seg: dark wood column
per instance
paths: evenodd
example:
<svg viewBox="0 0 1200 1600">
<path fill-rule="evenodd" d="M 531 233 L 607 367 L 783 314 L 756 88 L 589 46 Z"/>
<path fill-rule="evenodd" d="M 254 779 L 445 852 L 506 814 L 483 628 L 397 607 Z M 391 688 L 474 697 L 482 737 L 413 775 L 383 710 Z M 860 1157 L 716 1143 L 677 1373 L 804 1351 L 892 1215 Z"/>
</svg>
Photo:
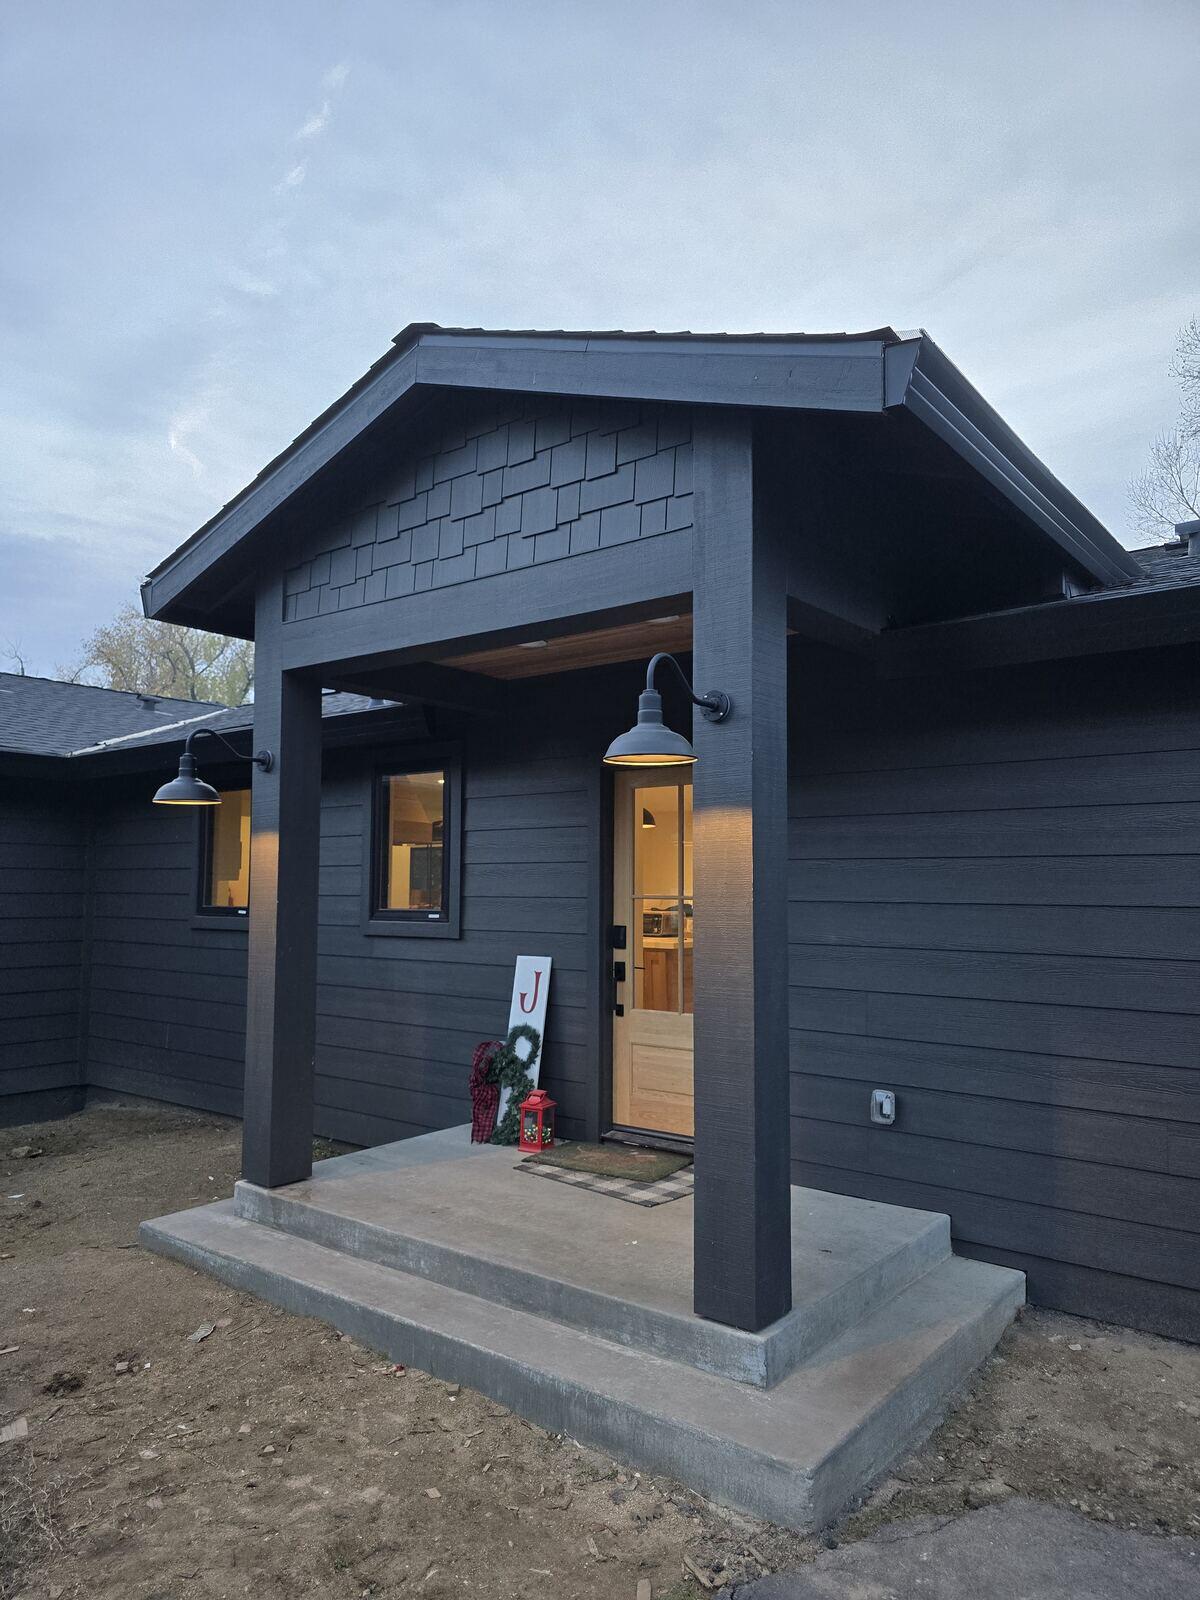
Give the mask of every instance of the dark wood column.
<svg viewBox="0 0 1200 1600">
<path fill-rule="evenodd" d="M 698 417 L 695 439 L 694 673 L 697 693 L 720 689 L 732 696 L 734 710 L 725 722 L 713 725 L 696 713 L 693 740 L 699 760 L 694 770 L 695 987 L 695 1209 L 694 1304 L 697 1314 L 743 1329 L 759 1331 L 791 1307 L 787 922 L 787 684 L 785 571 L 778 540 L 755 519 L 752 418 L 715 411 Z"/>
<path fill-rule="evenodd" d="M 311 1175 L 313 1102 L 321 754 L 321 692 L 319 682 L 279 671 L 278 633 L 283 605 L 276 584 L 268 584 L 259 596 L 255 680 L 255 749 L 269 748 L 275 758 L 271 772 L 253 771 L 247 1020 L 242 1176 L 267 1188 L 301 1180 Z"/>
</svg>

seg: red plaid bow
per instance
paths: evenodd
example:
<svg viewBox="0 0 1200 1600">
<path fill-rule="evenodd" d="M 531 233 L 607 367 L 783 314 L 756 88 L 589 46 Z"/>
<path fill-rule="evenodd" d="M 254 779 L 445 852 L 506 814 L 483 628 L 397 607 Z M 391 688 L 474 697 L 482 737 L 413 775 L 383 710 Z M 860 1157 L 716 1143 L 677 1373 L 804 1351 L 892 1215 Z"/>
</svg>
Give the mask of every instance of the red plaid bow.
<svg viewBox="0 0 1200 1600">
<path fill-rule="evenodd" d="M 500 1095 L 500 1085 L 487 1080 L 495 1055 L 502 1047 L 502 1041 L 493 1040 L 480 1043 L 474 1051 L 469 1083 L 472 1106 L 471 1143 L 489 1143 L 496 1125 Z"/>
</svg>

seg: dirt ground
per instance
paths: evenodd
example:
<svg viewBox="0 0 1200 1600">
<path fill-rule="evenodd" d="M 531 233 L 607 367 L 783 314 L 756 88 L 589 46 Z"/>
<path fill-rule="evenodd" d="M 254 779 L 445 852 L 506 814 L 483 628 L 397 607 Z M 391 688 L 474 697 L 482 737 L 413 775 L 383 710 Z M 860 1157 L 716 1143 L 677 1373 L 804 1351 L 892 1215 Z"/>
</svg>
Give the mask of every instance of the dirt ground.
<svg viewBox="0 0 1200 1600">
<path fill-rule="evenodd" d="M 284 1314 L 136 1246 L 139 1220 L 230 1193 L 238 1167 L 239 1127 L 225 1120 L 170 1109 L 103 1106 L 59 1122 L 0 1131 L 0 1428 L 26 1418 L 29 1436 L 0 1443 L 0 1595 L 40 1600 L 279 1600 L 462 1595 L 638 1600 L 639 1579 L 673 1600 L 811 1559 L 819 1544 L 715 1508 L 671 1482 L 640 1476 L 573 1442 L 537 1430 L 481 1396 L 389 1364 L 318 1323 Z M 1025 1314 L 941 1429 L 823 1542 L 853 1540 L 894 1517 L 956 1513 L 1016 1491 L 1125 1528 L 1194 1534 L 1200 1531 L 1200 1349 L 1050 1313 Z"/>
</svg>

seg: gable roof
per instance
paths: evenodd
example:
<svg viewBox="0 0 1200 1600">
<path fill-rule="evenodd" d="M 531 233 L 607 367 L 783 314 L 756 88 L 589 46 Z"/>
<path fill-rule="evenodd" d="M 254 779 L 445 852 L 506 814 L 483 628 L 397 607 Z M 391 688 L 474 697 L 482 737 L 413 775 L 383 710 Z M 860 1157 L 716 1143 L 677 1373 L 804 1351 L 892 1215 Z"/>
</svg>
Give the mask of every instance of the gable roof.
<svg viewBox="0 0 1200 1600">
<path fill-rule="evenodd" d="M 217 703 L 148 696 L 84 684 L 0 672 L 0 751 L 34 755 L 65 755 L 81 745 L 104 739 L 158 730 L 183 718 L 223 710 Z"/>
<path fill-rule="evenodd" d="M 411 323 L 396 336 L 389 351 L 227 504 L 150 573 L 141 587 L 144 610 L 152 617 L 248 635 L 253 629 L 246 592 L 256 540 L 278 524 L 282 509 L 385 418 L 415 420 L 436 390 L 485 390 L 838 413 L 881 414 L 889 408 L 906 408 L 1061 551 L 1064 560 L 1094 583 L 1122 583 L 1141 574 L 1137 563 L 1019 440 L 924 332 L 901 333 L 887 326 L 860 333 L 713 334 L 582 330 L 494 330 Z"/>
</svg>

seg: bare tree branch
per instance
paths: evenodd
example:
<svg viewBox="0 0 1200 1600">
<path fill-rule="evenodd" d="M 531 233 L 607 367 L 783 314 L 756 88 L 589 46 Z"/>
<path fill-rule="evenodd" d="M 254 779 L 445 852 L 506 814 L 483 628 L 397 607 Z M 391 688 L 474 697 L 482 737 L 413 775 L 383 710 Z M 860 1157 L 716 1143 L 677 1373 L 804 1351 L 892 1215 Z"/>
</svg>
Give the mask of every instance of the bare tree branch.
<svg viewBox="0 0 1200 1600">
<path fill-rule="evenodd" d="M 1148 535 L 1160 538 L 1172 532 L 1176 523 L 1200 517 L 1200 319 L 1194 317 L 1180 330 L 1170 371 L 1181 389 L 1181 416 L 1179 426 L 1158 436 L 1151 447 L 1149 467 L 1129 483 L 1129 497 L 1137 526 Z"/>
<path fill-rule="evenodd" d="M 19 641 L 8 640 L 3 647 L 3 656 L 10 664 L 11 671 L 18 676 L 24 676 L 28 675 L 27 661 L 22 647 Z"/>
</svg>

